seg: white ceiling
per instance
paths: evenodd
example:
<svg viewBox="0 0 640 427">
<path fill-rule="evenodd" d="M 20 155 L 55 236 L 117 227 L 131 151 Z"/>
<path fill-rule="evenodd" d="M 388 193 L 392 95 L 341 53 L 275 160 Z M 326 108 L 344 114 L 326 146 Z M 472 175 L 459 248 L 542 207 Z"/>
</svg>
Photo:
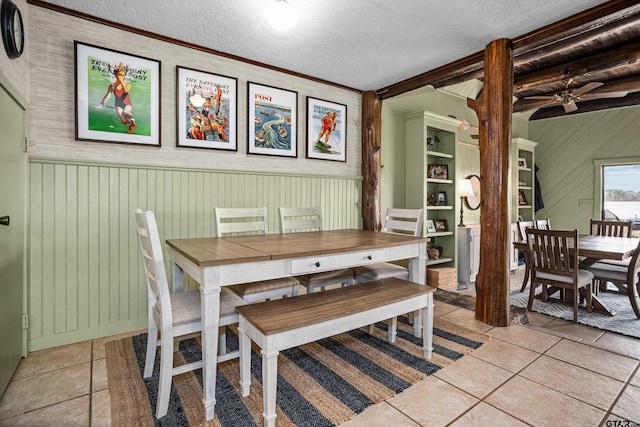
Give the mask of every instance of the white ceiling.
<svg viewBox="0 0 640 427">
<path fill-rule="evenodd" d="M 607 1 L 601 0 L 316 0 L 287 0 L 297 10 L 299 17 L 293 29 L 286 33 L 273 30 L 264 16 L 264 7 L 275 0 L 188 0 L 174 1 L 140 0 L 44 0 L 50 3 L 122 24 L 166 36 L 360 90 L 376 90 L 420 74 L 482 50 L 490 41 L 504 37 L 514 38 Z"/>
</svg>

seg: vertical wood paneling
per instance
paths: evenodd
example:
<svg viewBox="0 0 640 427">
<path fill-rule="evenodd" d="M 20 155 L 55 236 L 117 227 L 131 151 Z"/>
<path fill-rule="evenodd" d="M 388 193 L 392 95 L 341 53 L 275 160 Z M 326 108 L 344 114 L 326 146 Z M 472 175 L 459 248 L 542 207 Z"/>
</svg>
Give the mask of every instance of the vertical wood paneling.
<svg viewBox="0 0 640 427">
<path fill-rule="evenodd" d="M 594 160 L 606 158 L 640 157 L 640 146 L 637 142 L 637 136 L 640 132 L 640 108 L 629 107 L 544 120 L 531 122 L 529 126 L 529 138 L 539 143 L 536 149 L 536 163 L 540 168 L 538 175 L 545 208 L 535 213 L 538 218 L 550 218 L 554 228 L 569 229 L 577 228 L 583 233 L 588 232 L 589 220 L 594 216 L 593 205 L 579 206 L 580 199 L 591 200 L 596 197 L 594 188 L 595 176 Z"/>
<path fill-rule="evenodd" d="M 143 327 L 147 324 L 146 289 L 132 212 L 138 207 L 155 211 L 162 239 L 213 236 L 213 206 L 235 207 L 264 206 L 268 208 L 270 233 L 279 233 L 277 210 L 278 206 L 322 206 L 325 219 L 325 229 L 359 227 L 361 183 L 359 178 L 327 177 L 134 167 L 59 162 L 51 160 L 32 160 L 30 167 L 29 303 L 30 319 L 30 349 L 35 350 Z M 190 279 L 185 285 L 188 289 L 195 289 L 197 284 Z M 167 273 L 171 275 L 167 259 Z"/>
</svg>

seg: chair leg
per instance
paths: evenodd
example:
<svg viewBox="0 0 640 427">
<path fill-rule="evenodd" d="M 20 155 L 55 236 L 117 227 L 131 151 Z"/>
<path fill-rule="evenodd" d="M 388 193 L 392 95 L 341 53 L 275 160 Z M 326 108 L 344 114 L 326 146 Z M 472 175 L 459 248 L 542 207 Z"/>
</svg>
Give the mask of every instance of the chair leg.
<svg viewBox="0 0 640 427">
<path fill-rule="evenodd" d="M 158 395 L 156 405 L 156 418 L 158 419 L 167 414 L 171 388 L 173 364 L 173 337 L 163 336 L 163 343 L 161 347 L 160 368 L 160 374 L 158 390 Z"/>
<path fill-rule="evenodd" d="M 152 320 L 149 325 L 148 331 L 147 344 L 145 364 L 144 369 L 143 378 L 149 378 L 152 376 L 154 367 L 158 343 L 158 330 L 157 326 L 153 320 Z"/>
<path fill-rule="evenodd" d="M 226 327 L 224 326 L 220 326 L 219 328 L 218 341 L 218 355 L 223 355 L 227 353 L 226 342 Z"/>
<path fill-rule="evenodd" d="M 529 281 L 529 270 L 528 266 L 525 266 L 525 273 L 522 285 L 520 291 L 520 292 L 524 292 L 525 289 Z"/>
<path fill-rule="evenodd" d="M 394 317 L 388 320 L 388 342 L 390 343 L 394 343 L 396 339 L 397 331 L 397 317 Z"/>
<path fill-rule="evenodd" d="M 579 295 L 580 293 L 578 288 L 577 287 L 574 291 L 573 300 L 573 309 L 574 311 L 573 320 L 576 324 L 577 322 L 578 315 Z"/>
<path fill-rule="evenodd" d="M 534 296 L 535 298 L 535 293 L 536 285 L 532 280 L 530 287 L 529 297 L 527 305 L 527 310 L 531 312 Z"/>
<path fill-rule="evenodd" d="M 589 283 L 587 286 L 586 304 L 586 308 L 587 312 L 591 313 L 592 311 L 593 291 L 593 283 Z"/>
</svg>

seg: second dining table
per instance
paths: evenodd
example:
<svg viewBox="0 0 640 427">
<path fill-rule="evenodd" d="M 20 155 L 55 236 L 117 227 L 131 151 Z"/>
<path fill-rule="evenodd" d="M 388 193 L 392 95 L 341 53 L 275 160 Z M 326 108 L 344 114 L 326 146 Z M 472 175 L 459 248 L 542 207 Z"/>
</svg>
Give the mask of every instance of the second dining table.
<svg viewBox="0 0 640 427">
<path fill-rule="evenodd" d="M 638 245 L 638 239 L 635 238 L 591 235 L 583 235 L 578 237 L 578 256 L 582 258 L 579 264 L 579 269 L 587 269 L 597 262 L 604 259 L 622 261 L 631 258 Z M 605 313 L 609 315 L 615 315 L 615 311 L 608 307 L 595 295 L 592 296 L 592 308 L 596 311 Z M 528 251 L 527 243 L 523 241 L 514 242 L 514 247 L 519 250 Z"/>
<path fill-rule="evenodd" d="M 424 285 L 426 280 L 426 245 L 428 238 L 416 237 L 362 230 L 332 230 L 314 232 L 235 237 L 172 239 L 166 241 L 171 257 L 174 293 L 181 291 L 183 286 L 183 273 L 187 273 L 199 284 L 201 297 L 203 376 L 203 400 L 206 420 L 213 420 L 215 409 L 215 391 L 217 362 L 220 291 L 222 286 L 307 274 L 376 263 L 409 259 L 409 280 Z M 414 334 L 419 337 L 421 333 L 421 322 L 414 322 Z"/>
</svg>

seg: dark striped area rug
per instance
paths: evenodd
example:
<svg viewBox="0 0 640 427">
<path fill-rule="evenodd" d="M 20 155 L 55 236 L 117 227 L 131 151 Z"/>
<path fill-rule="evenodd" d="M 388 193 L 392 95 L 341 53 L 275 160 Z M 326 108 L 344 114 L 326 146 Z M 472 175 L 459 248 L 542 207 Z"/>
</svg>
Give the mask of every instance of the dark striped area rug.
<svg viewBox="0 0 640 427">
<path fill-rule="evenodd" d="M 396 344 L 386 342 L 386 324 L 378 323 L 374 335 L 369 335 L 364 328 L 355 330 L 284 351 L 278 357 L 277 426 L 335 426 L 349 420 L 372 404 L 388 399 L 411 385 L 456 361 L 490 339 L 487 335 L 477 333 L 440 319 L 434 319 L 434 354 L 429 362 L 422 358 L 422 340 L 413 336 L 413 328 L 400 317 Z M 168 414 L 158 421 L 154 417 L 159 371 L 159 354 L 152 379 L 142 380 L 146 345 L 146 334 L 107 342 L 106 357 L 112 416 L 112 425 L 119 426 L 201 426 L 262 426 L 261 358 L 257 348 L 252 348 L 252 383 L 250 396 L 242 398 L 239 391 L 239 364 L 237 359 L 218 364 L 216 391 L 216 415 L 214 420 L 204 423 L 202 399 L 202 370 L 197 370 L 174 377 Z M 199 339 L 181 341 L 180 350 L 174 354 L 174 362 L 181 365 L 201 358 Z M 227 336 L 229 348 L 237 348 L 238 342 L 235 328 L 228 328 Z"/>
</svg>

